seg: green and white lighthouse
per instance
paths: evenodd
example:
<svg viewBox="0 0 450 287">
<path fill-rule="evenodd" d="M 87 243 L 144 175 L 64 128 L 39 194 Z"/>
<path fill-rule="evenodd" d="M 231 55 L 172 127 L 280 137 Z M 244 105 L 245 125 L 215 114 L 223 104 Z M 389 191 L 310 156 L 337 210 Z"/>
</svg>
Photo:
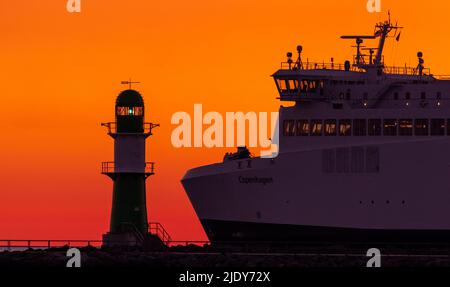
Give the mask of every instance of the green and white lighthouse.
<svg viewBox="0 0 450 287">
<path fill-rule="evenodd" d="M 136 90 L 132 90 L 130 85 L 130 89 L 122 91 L 116 99 L 115 110 L 115 122 L 103 123 L 108 130 L 108 135 L 114 139 L 114 162 L 102 162 L 102 174 L 106 175 L 113 180 L 113 189 L 112 206 L 109 232 L 103 235 L 103 242 L 105 246 L 123 245 L 127 246 L 143 244 L 149 235 L 146 200 L 146 179 L 154 173 L 154 162 L 146 162 L 146 139 L 152 135 L 152 130 L 160 125 L 145 122 L 145 110 L 143 97 Z"/>
</svg>

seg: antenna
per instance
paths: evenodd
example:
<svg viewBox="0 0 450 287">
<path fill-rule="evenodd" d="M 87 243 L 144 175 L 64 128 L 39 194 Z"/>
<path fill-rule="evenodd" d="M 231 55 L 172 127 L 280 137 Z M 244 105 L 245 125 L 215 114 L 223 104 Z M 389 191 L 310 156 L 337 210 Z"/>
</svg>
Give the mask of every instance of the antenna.
<svg viewBox="0 0 450 287">
<path fill-rule="evenodd" d="M 292 62 L 293 64 L 292 56 L 292 52 L 287 52 L 286 57 L 287 55 L 287 62 L 289 66 L 289 70 L 293 69 L 292 68 Z"/>
<path fill-rule="evenodd" d="M 365 35 L 344 35 L 346 36 L 341 36 L 341 39 L 355 39 L 356 43 L 356 46 L 352 46 L 357 48 L 356 61 L 356 65 L 360 65 L 364 64 L 364 58 L 362 53 L 361 52 L 361 48 L 365 46 L 361 46 L 363 43 L 364 39 L 373 39 L 377 38 L 375 36 Z"/>
<path fill-rule="evenodd" d="M 301 57 L 301 54 L 303 50 L 303 47 L 300 45 L 297 46 L 298 58 L 296 62 L 295 67 L 298 69 L 303 69 L 303 65 Z"/>
<path fill-rule="evenodd" d="M 129 89 L 131 90 L 132 88 L 132 84 L 138 84 L 141 82 L 133 82 L 131 78 L 127 81 L 121 81 L 121 84 L 124 85 L 129 85 Z"/>
<path fill-rule="evenodd" d="M 419 76 L 423 76 L 424 65 L 423 54 L 423 53 L 419 51 L 417 54 L 418 60 L 418 64 L 417 68 L 419 75 Z"/>
</svg>

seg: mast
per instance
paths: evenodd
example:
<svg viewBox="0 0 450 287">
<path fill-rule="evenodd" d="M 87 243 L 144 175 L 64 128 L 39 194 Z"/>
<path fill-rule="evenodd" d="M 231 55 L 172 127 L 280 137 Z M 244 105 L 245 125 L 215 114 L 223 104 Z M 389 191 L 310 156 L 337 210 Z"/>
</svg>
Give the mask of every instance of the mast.
<svg viewBox="0 0 450 287">
<path fill-rule="evenodd" d="M 375 27 L 374 35 L 362 35 L 342 36 L 341 39 L 355 39 L 357 52 L 356 57 L 356 66 L 360 68 L 366 68 L 369 66 L 383 66 L 383 52 L 385 43 L 387 38 L 391 31 L 395 30 L 395 37 L 399 38 L 398 30 L 403 28 L 398 26 L 391 23 L 390 14 L 389 12 L 389 18 L 387 21 L 378 23 Z M 378 48 L 361 49 L 363 48 L 361 45 L 364 39 L 375 39 L 379 37 L 379 41 Z M 378 50 L 373 61 L 370 60 L 368 64 L 364 62 L 364 55 L 360 50 L 369 50 L 371 53 L 371 58 L 374 50 Z"/>
</svg>

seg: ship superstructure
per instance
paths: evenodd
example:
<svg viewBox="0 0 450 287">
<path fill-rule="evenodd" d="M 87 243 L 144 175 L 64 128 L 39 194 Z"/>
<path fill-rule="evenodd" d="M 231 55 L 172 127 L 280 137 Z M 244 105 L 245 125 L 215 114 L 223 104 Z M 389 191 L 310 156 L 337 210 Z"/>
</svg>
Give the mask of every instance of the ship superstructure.
<svg viewBox="0 0 450 287">
<path fill-rule="evenodd" d="M 417 67 L 390 67 L 384 64 L 383 49 L 389 36 L 399 40 L 401 28 L 389 20 L 377 24 L 373 35 L 341 36 L 356 41 L 356 54 L 352 61 L 341 63 L 312 63 L 302 60 L 303 47 L 298 46 L 296 59 L 288 52 L 287 59 L 273 75 L 281 102 L 296 103 L 288 107 L 280 107 L 280 137 L 278 158 L 270 159 L 247 156 L 189 170 L 181 181 L 211 241 L 320 241 L 351 240 L 418 241 L 450 240 L 450 78 L 433 75 L 424 64 L 423 54 L 419 51 Z M 361 45 L 368 40 L 379 40 L 377 48 L 366 48 Z"/>
</svg>

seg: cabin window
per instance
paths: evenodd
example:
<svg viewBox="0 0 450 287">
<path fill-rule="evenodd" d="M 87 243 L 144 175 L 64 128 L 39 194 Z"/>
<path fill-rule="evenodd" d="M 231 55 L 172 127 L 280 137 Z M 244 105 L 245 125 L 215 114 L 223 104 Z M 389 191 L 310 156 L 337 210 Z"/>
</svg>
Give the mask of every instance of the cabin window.
<svg viewBox="0 0 450 287">
<path fill-rule="evenodd" d="M 400 119 L 399 122 L 399 135 L 402 136 L 412 136 L 413 134 L 413 120 L 411 119 Z"/>
<path fill-rule="evenodd" d="M 309 136 L 309 129 L 310 131 L 309 121 L 307 120 L 298 120 L 297 123 L 297 136 Z"/>
<path fill-rule="evenodd" d="M 395 119 L 385 119 L 384 121 L 383 128 L 383 132 L 385 136 L 396 136 L 397 134 L 397 120 Z"/>
<path fill-rule="evenodd" d="M 322 134 L 323 124 L 322 120 L 311 120 L 311 136 L 321 136 Z"/>
<path fill-rule="evenodd" d="M 116 111 L 118 116 L 142 116 L 143 114 L 143 107 L 122 107 L 118 106 Z"/>
<path fill-rule="evenodd" d="M 433 119 L 432 118 L 430 127 L 431 131 L 431 135 L 434 136 L 441 136 L 445 135 L 445 128 L 446 130 L 445 124 L 445 120 L 443 119 Z"/>
<path fill-rule="evenodd" d="M 277 84 L 279 88 L 280 92 L 287 92 L 288 90 L 286 80 L 282 79 L 277 79 Z"/>
<path fill-rule="evenodd" d="M 343 120 L 339 120 L 339 135 L 342 136 L 351 136 L 351 120 L 349 119 L 341 119 Z"/>
<path fill-rule="evenodd" d="M 283 124 L 283 135 L 286 136 L 294 136 L 295 134 L 295 121 L 293 120 L 285 120 Z"/>
<path fill-rule="evenodd" d="M 411 95 L 408 91 L 405 96 L 406 101 L 407 100 L 410 100 L 411 99 Z"/>
<path fill-rule="evenodd" d="M 380 136 L 381 134 L 381 120 L 379 119 L 369 119 L 368 122 L 368 132 L 369 136 Z"/>
<path fill-rule="evenodd" d="M 440 91 L 439 93 L 438 91 L 436 99 L 439 100 L 441 100 L 442 99 L 442 95 Z"/>
<path fill-rule="evenodd" d="M 353 135 L 356 136 L 366 136 L 366 120 L 364 119 L 356 119 L 354 120 L 353 121 Z"/>
<path fill-rule="evenodd" d="M 428 134 L 428 128 L 429 122 L 428 124 L 428 119 L 416 119 L 415 122 L 415 135 L 420 136 L 427 136 Z"/>
<path fill-rule="evenodd" d="M 335 120 L 325 120 L 325 135 L 328 136 L 336 136 L 337 134 L 337 121 Z"/>
</svg>

